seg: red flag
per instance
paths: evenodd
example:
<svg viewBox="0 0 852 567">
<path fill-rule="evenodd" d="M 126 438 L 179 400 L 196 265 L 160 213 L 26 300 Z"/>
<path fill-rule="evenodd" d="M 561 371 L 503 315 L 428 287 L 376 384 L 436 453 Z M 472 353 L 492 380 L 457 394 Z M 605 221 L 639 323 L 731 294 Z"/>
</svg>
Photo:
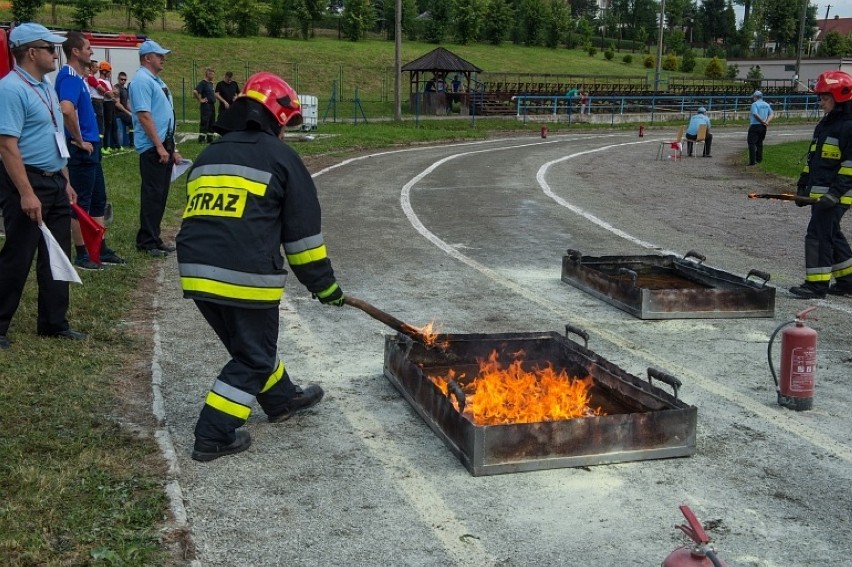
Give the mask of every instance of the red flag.
<svg viewBox="0 0 852 567">
<path fill-rule="evenodd" d="M 71 205 L 76 215 L 80 226 L 85 247 L 92 262 L 99 264 L 101 249 L 105 234 L 106 228 L 97 223 L 89 214 L 75 203 Z"/>
</svg>

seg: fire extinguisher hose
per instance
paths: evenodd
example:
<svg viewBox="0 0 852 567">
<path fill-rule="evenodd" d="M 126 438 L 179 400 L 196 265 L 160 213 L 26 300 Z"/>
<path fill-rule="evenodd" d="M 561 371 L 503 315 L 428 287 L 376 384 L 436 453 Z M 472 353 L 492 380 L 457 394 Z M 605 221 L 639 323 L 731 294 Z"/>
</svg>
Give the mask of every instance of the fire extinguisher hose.
<svg viewBox="0 0 852 567">
<path fill-rule="evenodd" d="M 722 564 L 718 558 L 713 550 L 708 547 L 705 551 L 706 557 L 710 560 L 714 567 L 722 567 Z"/>
<path fill-rule="evenodd" d="M 772 347 L 776 336 L 785 326 L 796 323 L 796 319 L 787 321 L 779 325 L 772 334 L 769 340 L 767 351 L 768 361 L 770 370 L 776 387 L 776 391 L 780 394 L 780 389 L 778 379 L 774 367 L 772 355 Z"/>
</svg>

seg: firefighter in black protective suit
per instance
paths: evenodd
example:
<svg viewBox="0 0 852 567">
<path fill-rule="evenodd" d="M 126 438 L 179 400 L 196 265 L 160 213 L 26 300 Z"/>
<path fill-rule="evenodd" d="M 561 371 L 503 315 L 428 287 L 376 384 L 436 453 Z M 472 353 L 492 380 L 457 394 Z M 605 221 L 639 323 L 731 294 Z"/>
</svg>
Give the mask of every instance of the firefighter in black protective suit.
<svg viewBox="0 0 852 567">
<path fill-rule="evenodd" d="M 841 221 L 852 202 L 852 76 L 842 71 L 829 71 L 820 75 L 813 89 L 820 99 L 819 103 L 825 115 L 816 127 L 807 158 L 807 163 L 800 176 L 797 186 L 797 194 L 818 199 L 811 207 L 811 216 L 805 239 L 805 283 L 789 289 L 795 297 L 806 299 L 823 298 L 826 294 L 841 295 L 852 295 L 852 250 L 840 227 Z M 832 276 L 836 284 L 831 285 Z"/>
<path fill-rule="evenodd" d="M 258 73 L 249 78 L 242 93 L 214 128 L 224 136 L 202 152 L 188 174 L 187 203 L 176 244 L 183 296 L 192 299 L 231 355 L 208 393 L 195 428 L 194 460 L 207 461 L 246 450 L 252 442 L 249 433 L 239 428 L 247 421 L 255 398 L 272 423 L 283 421 L 319 402 L 324 394 L 319 385 L 294 386 L 277 354 L 278 306 L 284 290 L 286 273 L 281 247 L 296 278 L 323 304 L 343 305 L 344 296 L 335 278 L 321 232 L 321 211 L 313 181 L 297 153 L 280 139 L 285 126 L 298 126 L 302 120 L 297 94 L 284 80 L 270 73 Z"/>
</svg>

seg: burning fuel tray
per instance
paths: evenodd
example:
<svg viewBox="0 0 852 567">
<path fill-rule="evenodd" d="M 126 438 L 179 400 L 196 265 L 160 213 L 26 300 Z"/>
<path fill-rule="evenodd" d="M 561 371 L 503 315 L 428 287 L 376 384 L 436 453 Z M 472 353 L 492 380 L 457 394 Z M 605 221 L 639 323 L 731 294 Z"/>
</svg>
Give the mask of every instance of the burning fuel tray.
<svg viewBox="0 0 852 567">
<path fill-rule="evenodd" d="M 695 454 L 697 408 L 678 400 L 679 379 L 649 367 L 647 382 L 626 372 L 588 349 L 588 334 L 569 325 L 564 336 L 554 332 L 487 334 L 445 334 L 438 337 L 441 348 L 425 346 L 401 334 L 385 336 L 384 374 L 423 419 L 474 476 L 686 456 Z M 591 406 L 603 408 L 606 415 L 556 421 L 481 426 L 473 423 L 426 377 L 444 375 L 449 370 L 466 371 L 470 378 L 458 378 L 462 386 L 475 375 L 481 360 L 495 350 L 501 363 L 510 363 L 518 351 L 524 351 L 524 368 L 544 368 L 550 362 L 556 370 L 565 370 L 570 377 L 592 377 Z M 652 384 L 652 378 L 670 384 L 673 395 Z M 570 331 L 586 340 L 586 347 L 567 337 Z M 464 395 L 455 394 L 460 402 Z"/>
<path fill-rule="evenodd" d="M 682 259 L 671 255 L 623 256 L 588 257 L 575 250 L 569 249 L 562 262 L 562 280 L 641 319 L 738 318 L 774 317 L 775 288 L 767 285 L 770 275 L 757 270 L 751 270 L 745 278 L 703 265 L 705 256 L 690 250 Z M 752 280 L 752 276 L 759 278 L 760 282 Z"/>
</svg>

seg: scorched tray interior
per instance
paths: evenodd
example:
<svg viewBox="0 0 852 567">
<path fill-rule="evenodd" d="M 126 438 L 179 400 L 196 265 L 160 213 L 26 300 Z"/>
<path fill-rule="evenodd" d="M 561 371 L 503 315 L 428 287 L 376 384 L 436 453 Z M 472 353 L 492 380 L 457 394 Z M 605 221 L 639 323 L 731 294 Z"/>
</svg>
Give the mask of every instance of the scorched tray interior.
<svg viewBox="0 0 852 567">
<path fill-rule="evenodd" d="M 569 338 L 565 336 L 552 332 L 488 334 L 448 334 L 437 337 L 443 348 L 427 347 L 401 334 L 385 336 L 384 374 L 423 419 L 474 476 L 686 456 L 695 453 L 697 409 L 676 398 L 680 382 L 672 376 L 650 368 L 647 382 L 631 375 Z M 493 349 L 497 351 L 500 361 L 507 364 L 514 360 L 513 353 L 524 351 L 525 367 L 546 367 L 549 361 L 556 370 L 565 369 L 569 376 L 592 377 L 591 405 L 603 407 L 607 415 L 557 421 L 482 426 L 475 424 L 455 408 L 450 400 L 426 376 L 444 375 L 448 369 L 471 370 L 467 379 L 457 379 L 462 385 L 475 376 L 479 359 L 485 359 Z M 674 396 L 651 383 L 651 377 L 670 384 Z M 569 327 L 571 331 L 588 338 L 584 331 Z"/>
<path fill-rule="evenodd" d="M 562 262 L 562 280 L 641 319 L 740 318 L 774 317 L 775 303 L 775 288 L 767 285 L 770 275 L 752 269 L 745 278 L 714 268 L 703 265 L 704 256 L 691 250 L 682 259 L 672 255 L 617 256 L 590 257 L 569 249 Z"/>
</svg>

